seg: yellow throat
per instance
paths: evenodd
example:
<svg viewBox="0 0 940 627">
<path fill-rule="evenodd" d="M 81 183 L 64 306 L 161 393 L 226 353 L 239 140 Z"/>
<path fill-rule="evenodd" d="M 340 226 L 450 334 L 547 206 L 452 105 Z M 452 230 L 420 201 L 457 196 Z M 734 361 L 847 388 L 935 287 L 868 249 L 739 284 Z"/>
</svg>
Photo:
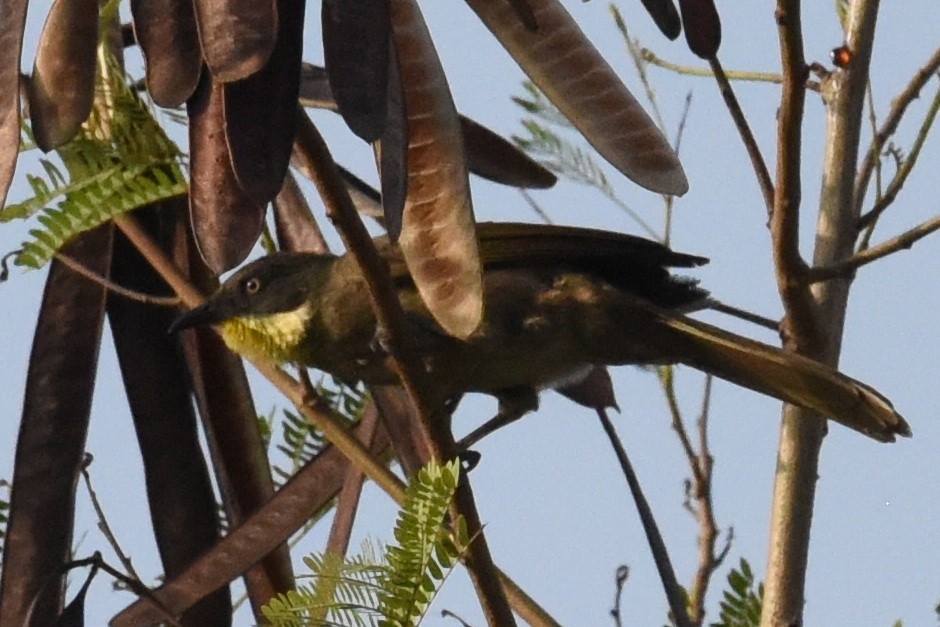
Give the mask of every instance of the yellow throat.
<svg viewBox="0 0 940 627">
<path fill-rule="evenodd" d="M 305 303 L 291 311 L 254 316 L 246 316 L 227 320 L 221 323 L 222 337 L 228 347 L 235 352 L 249 357 L 273 360 L 280 363 L 303 361 L 300 349 L 313 315 L 313 309 L 310 303 Z"/>
</svg>

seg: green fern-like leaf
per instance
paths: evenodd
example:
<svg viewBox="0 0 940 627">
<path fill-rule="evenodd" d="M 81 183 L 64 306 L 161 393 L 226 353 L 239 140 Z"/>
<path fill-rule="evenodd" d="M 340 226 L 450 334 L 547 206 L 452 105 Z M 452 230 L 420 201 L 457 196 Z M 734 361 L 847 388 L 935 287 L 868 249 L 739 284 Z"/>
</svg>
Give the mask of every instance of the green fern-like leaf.
<svg viewBox="0 0 940 627">
<path fill-rule="evenodd" d="M 275 597 L 262 610 L 264 616 L 273 626 L 282 627 L 325 625 L 375 626 L 380 620 L 379 605 L 380 581 L 387 567 L 368 550 L 362 554 L 345 560 L 336 554 L 312 555 L 303 559 L 310 572 L 311 585 L 299 585 L 297 589 Z"/>
<path fill-rule="evenodd" d="M 283 483 L 296 473 L 298 469 L 318 455 L 326 444 L 323 434 L 297 413 L 285 409 L 283 421 L 280 430 L 281 438 L 274 448 L 288 459 L 288 464 L 276 463 L 271 467 L 278 483 Z M 346 420 L 347 426 L 352 427 L 359 422 L 369 397 L 363 388 L 352 387 L 339 383 L 321 380 L 315 391 L 317 395 Z M 266 428 L 270 431 L 273 427 L 273 418 Z"/>
<path fill-rule="evenodd" d="M 390 547 L 387 552 L 389 570 L 381 600 L 383 619 L 382 626 L 403 627 L 415 625 L 425 613 L 437 591 L 439 584 L 460 554 L 459 546 L 465 546 L 466 530 L 460 525 L 455 542 L 443 529 L 443 524 L 459 478 L 459 464 L 456 460 L 442 466 L 432 463 L 422 469 L 409 486 L 404 506 L 399 515 L 394 534 L 398 545 Z"/>
<path fill-rule="evenodd" d="M 538 158 L 543 165 L 558 174 L 577 182 L 595 187 L 609 197 L 615 193 L 602 169 L 588 152 L 563 138 L 550 128 L 533 119 L 527 119 L 521 122 L 530 135 L 526 137 L 513 136 L 514 141 L 520 148 Z"/>
<path fill-rule="evenodd" d="M 44 175 L 26 175 L 33 195 L 0 211 L 0 221 L 29 218 L 38 212 L 39 226 L 30 231 L 32 239 L 24 243 L 15 263 L 36 269 L 48 262 L 63 245 L 76 236 L 132 209 L 185 193 L 188 186 L 182 169 L 182 152 L 163 130 L 149 107 L 130 86 L 114 60 L 110 58 L 99 66 L 97 90 L 101 94 L 88 120 L 74 139 L 57 149 L 57 155 L 65 169 L 65 175 L 51 159 L 39 159 Z"/>
<path fill-rule="evenodd" d="M 442 466 L 433 462 L 421 470 L 409 487 L 394 532 L 397 544 L 386 548 L 383 561 L 370 545 L 365 545 L 360 555 L 345 559 L 333 554 L 309 556 L 303 560 L 310 570 L 312 582 L 273 599 L 262 609 L 265 619 L 276 627 L 288 627 L 316 625 L 340 625 L 401 627 L 417 625 L 444 581 L 470 541 L 465 522 L 460 518 L 453 534 L 446 532 L 443 521 L 459 480 L 459 462 L 455 461 Z"/>
<path fill-rule="evenodd" d="M 558 110 L 555 106 L 533 82 L 527 80 L 522 83 L 526 96 L 515 96 L 511 98 L 513 102 L 529 114 L 537 117 L 550 125 L 568 128 L 574 128 L 566 116 Z"/>
<path fill-rule="evenodd" d="M 764 591 L 763 584 L 755 584 L 755 578 L 749 563 L 742 558 L 738 569 L 733 569 L 729 572 L 728 579 L 729 589 L 724 591 L 720 605 L 719 622 L 711 624 L 711 627 L 750 627 L 759 625 Z"/>
</svg>

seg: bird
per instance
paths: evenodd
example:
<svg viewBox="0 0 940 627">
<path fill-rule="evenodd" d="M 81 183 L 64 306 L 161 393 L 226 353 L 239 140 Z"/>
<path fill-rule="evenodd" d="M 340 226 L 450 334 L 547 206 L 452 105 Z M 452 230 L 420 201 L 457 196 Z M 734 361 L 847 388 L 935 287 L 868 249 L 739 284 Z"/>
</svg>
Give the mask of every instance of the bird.
<svg viewBox="0 0 940 627">
<path fill-rule="evenodd" d="M 684 364 L 758 392 L 808 409 L 884 443 L 912 435 L 909 425 L 884 396 L 871 387 L 815 360 L 727 331 L 688 316 L 713 301 L 696 280 L 674 274 L 672 268 L 692 268 L 707 263 L 707 258 L 673 251 L 662 243 L 632 235 L 579 227 L 514 223 L 479 223 L 476 229 L 483 269 L 484 313 L 480 326 L 466 339 L 454 338 L 439 327 L 417 294 L 399 248 L 385 237 L 373 240 L 387 264 L 404 312 L 408 331 L 422 357 L 423 371 L 436 402 L 445 403 L 467 392 L 482 392 L 498 398 L 501 412 L 522 414 L 537 407 L 539 391 L 574 384 L 595 368 L 604 366 Z M 202 305 L 180 315 L 171 326 L 171 333 L 204 324 L 216 325 L 229 349 L 249 357 L 316 368 L 344 381 L 386 384 L 398 382 L 389 354 L 382 348 L 365 278 L 353 256 L 278 251 L 246 265 L 231 276 Z"/>
</svg>

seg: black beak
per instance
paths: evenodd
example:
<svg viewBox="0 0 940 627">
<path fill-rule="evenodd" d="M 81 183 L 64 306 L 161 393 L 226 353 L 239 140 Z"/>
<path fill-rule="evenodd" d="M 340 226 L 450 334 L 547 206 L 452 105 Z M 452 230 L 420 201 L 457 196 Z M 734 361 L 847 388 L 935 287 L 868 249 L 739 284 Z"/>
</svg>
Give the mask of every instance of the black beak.
<svg viewBox="0 0 940 627">
<path fill-rule="evenodd" d="M 210 302 L 198 307 L 190 310 L 180 315 L 170 326 L 168 330 L 168 334 L 174 334 L 180 331 L 202 325 L 206 325 L 216 323 L 220 321 L 219 317 Z"/>
</svg>

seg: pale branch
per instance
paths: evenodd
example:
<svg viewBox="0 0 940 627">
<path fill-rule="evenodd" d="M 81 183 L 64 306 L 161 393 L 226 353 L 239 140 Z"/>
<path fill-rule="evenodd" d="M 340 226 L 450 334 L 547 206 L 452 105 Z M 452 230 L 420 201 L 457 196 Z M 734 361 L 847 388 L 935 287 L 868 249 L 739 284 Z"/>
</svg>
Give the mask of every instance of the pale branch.
<svg viewBox="0 0 940 627">
<path fill-rule="evenodd" d="M 677 126 L 673 147 L 677 157 L 680 153 L 683 139 L 687 125 L 692 102 L 692 93 L 691 90 L 687 92 L 679 122 Z M 671 242 L 673 209 L 676 197 L 668 194 L 662 194 L 661 198 L 664 204 L 664 221 L 662 242 L 667 246 L 671 246 Z"/>
<path fill-rule="evenodd" d="M 697 424 L 698 452 L 684 424 L 676 398 L 670 367 L 658 369 L 661 385 L 664 392 L 672 419 L 672 427 L 676 431 L 693 477 L 686 482 L 686 497 L 685 508 L 696 518 L 699 528 L 699 558 L 692 585 L 688 594 L 688 605 L 692 624 L 701 625 L 705 616 L 705 599 L 712 576 L 720 566 L 730 547 L 730 541 L 717 556 L 715 550 L 719 534 L 714 514 L 712 494 L 713 461 L 708 440 L 708 422 L 713 378 L 706 375 L 701 410 Z"/>
<path fill-rule="evenodd" d="M 917 162 L 930 130 L 935 122 L 940 106 L 940 88 L 938 88 L 909 152 L 903 160 L 888 185 L 882 196 L 878 198 L 872 208 L 858 218 L 858 229 L 867 229 L 861 248 L 866 247 L 873 230 L 874 224 L 883 212 L 892 204 L 903 187 Z"/>
<path fill-rule="evenodd" d="M 667 597 L 672 617 L 677 627 L 693 627 L 687 612 L 684 593 L 676 578 L 665 543 L 632 465 L 611 421 L 605 409 L 597 408 L 597 414 L 619 462 L 638 511 L 639 516 Z"/>
<path fill-rule="evenodd" d="M 650 64 L 673 72 L 677 74 L 706 78 L 711 78 L 715 76 L 714 70 L 678 64 L 665 60 L 649 49 L 644 47 L 639 50 L 644 61 Z M 754 71 L 730 70 L 725 72 L 726 77 L 731 81 L 762 82 L 773 84 L 781 84 L 785 78 L 780 74 Z M 819 92 L 820 88 L 820 82 L 808 79 L 805 84 L 806 89 Z"/>
<path fill-rule="evenodd" d="M 774 479 L 767 572 L 761 622 L 764 627 L 800 624 L 805 604 L 805 588 L 811 530 L 821 447 L 827 428 L 824 418 L 792 405 L 785 405 L 777 453 L 778 469 Z M 845 45 L 854 53 L 846 67 L 830 76 L 832 89 L 827 94 L 827 124 L 814 265 L 826 265 L 851 255 L 857 232 L 854 225 L 858 215 L 853 213 L 853 184 L 878 5 L 877 0 L 856 0 L 849 5 Z M 836 281 L 814 286 L 810 293 L 808 283 L 793 287 L 792 279 L 806 279 L 806 267 L 800 268 L 802 276 L 778 262 L 778 280 L 787 315 L 787 346 L 831 366 L 838 363 L 850 281 Z M 785 76 L 802 72 L 802 32 L 799 0 L 778 0 L 777 11 Z M 784 203 L 792 203 L 791 210 L 799 206 L 799 128 L 792 127 L 793 136 L 780 135 L 780 165 L 792 181 L 789 188 L 778 182 L 776 212 Z M 788 93 L 797 81 L 786 83 L 779 113 L 782 125 L 802 120 L 803 90 L 788 100 Z M 786 257 L 796 251 L 796 231 L 790 233 L 791 240 L 775 229 L 775 257 L 780 262 L 793 262 Z"/>
<path fill-rule="evenodd" d="M 816 325 L 812 296 L 804 279 L 808 267 L 799 250 L 799 211 L 801 202 L 802 124 L 805 102 L 805 83 L 808 70 L 804 57 L 800 4 L 797 0 L 778 0 L 775 15 L 778 26 L 781 58 L 784 78 L 778 115 L 776 164 L 777 168 L 773 210 L 770 223 L 777 283 L 785 311 L 784 332 L 787 341 L 804 342 L 816 336 Z"/>
<path fill-rule="evenodd" d="M 879 130 L 875 133 L 855 180 L 854 200 L 856 213 L 860 214 L 872 173 L 880 159 L 881 151 L 895 132 L 912 102 L 919 97 L 921 90 L 932 77 L 936 76 L 940 68 L 940 48 L 938 48 L 921 68 L 916 72 L 907 85 L 893 102 L 890 110 Z"/>
<path fill-rule="evenodd" d="M 768 216 L 773 216 L 774 200 L 774 185 L 762 154 L 752 131 L 747 121 L 727 75 L 716 55 L 708 60 L 723 98 L 737 130 L 741 138 L 755 173 L 767 210 Z"/>
<path fill-rule="evenodd" d="M 897 252 L 910 249 L 916 242 L 933 233 L 940 230 L 940 214 L 931 219 L 905 232 L 878 245 L 862 250 L 846 260 L 826 266 L 815 267 L 810 270 L 808 277 L 811 282 L 818 282 L 851 276 L 858 268 Z"/>
</svg>

